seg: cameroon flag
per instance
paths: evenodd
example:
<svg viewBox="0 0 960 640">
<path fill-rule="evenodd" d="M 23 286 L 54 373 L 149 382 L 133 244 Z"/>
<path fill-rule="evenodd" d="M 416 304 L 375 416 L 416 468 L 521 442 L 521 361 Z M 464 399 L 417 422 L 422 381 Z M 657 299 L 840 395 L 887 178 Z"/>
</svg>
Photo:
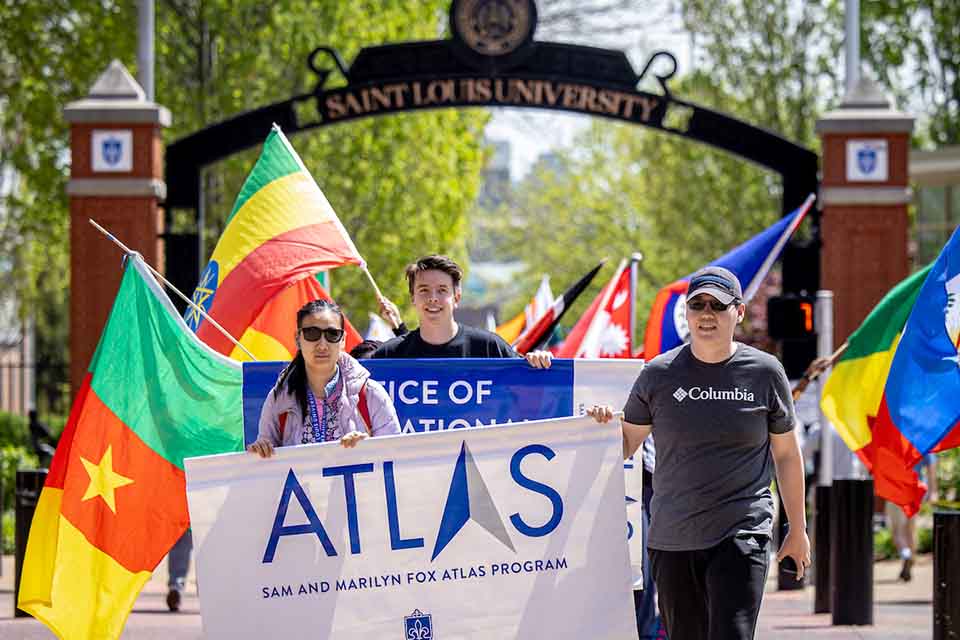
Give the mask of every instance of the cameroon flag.
<svg viewBox="0 0 960 640">
<path fill-rule="evenodd" d="M 187 457 L 243 450 L 241 366 L 201 343 L 184 322 L 136 253 L 129 256 L 116 300 L 58 446 L 31 525 L 17 606 L 45 623 L 59 638 L 118 638 L 136 598 L 156 566 L 189 525 L 183 460 Z"/>
<path fill-rule="evenodd" d="M 326 198 L 279 127 L 275 125 L 264 144 L 261 154 L 238 195 L 223 232 L 193 294 L 193 301 L 259 359 L 290 359 L 294 352 L 295 311 L 309 300 L 329 297 L 313 277 L 317 272 L 348 264 L 364 265 L 364 261 Z M 191 306 L 186 312 L 185 321 L 204 342 L 220 353 L 246 360 L 245 354 Z M 348 350 L 361 340 L 358 331 L 346 325 Z"/>
<path fill-rule="evenodd" d="M 861 325 L 847 340 L 847 349 L 837 362 L 824 386 L 821 407 L 848 447 L 857 454 L 874 476 L 876 494 L 911 511 L 921 501 L 925 489 L 903 455 L 908 444 L 890 420 L 884 396 L 884 390 L 897 347 L 904 327 L 931 267 L 929 266 L 896 285 L 876 306 Z"/>
</svg>

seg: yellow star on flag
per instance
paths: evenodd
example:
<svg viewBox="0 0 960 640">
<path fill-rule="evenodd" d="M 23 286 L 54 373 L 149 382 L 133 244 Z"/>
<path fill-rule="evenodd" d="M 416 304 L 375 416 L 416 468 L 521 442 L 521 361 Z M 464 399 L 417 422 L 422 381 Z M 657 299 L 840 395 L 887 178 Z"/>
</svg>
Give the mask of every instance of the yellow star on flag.
<svg viewBox="0 0 960 640">
<path fill-rule="evenodd" d="M 134 481 L 115 472 L 112 463 L 112 444 L 106 450 L 98 464 L 89 461 L 81 456 L 80 458 L 90 478 L 90 482 L 81 501 L 85 501 L 100 496 L 105 502 L 112 512 L 116 514 L 115 497 L 114 489 L 134 483 Z"/>
</svg>

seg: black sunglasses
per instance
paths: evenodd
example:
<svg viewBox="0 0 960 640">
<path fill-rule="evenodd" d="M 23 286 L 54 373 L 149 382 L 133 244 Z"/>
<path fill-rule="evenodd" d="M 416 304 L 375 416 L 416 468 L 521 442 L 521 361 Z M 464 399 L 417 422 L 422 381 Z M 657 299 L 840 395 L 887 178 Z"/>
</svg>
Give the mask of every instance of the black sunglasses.
<svg viewBox="0 0 960 640">
<path fill-rule="evenodd" d="M 730 306 L 740 303 L 737 299 L 732 300 L 729 304 L 725 304 L 715 299 L 713 299 L 708 302 L 703 300 L 692 300 L 687 302 L 687 308 L 692 311 L 699 312 L 705 310 L 708 305 L 715 312 L 722 312 L 727 310 Z"/>
<path fill-rule="evenodd" d="M 343 329 L 333 328 L 334 327 L 323 328 L 312 326 L 301 327 L 300 332 L 304 339 L 309 342 L 315 342 L 320 340 L 322 335 L 328 343 L 339 343 L 342 339 L 345 333 Z"/>
</svg>

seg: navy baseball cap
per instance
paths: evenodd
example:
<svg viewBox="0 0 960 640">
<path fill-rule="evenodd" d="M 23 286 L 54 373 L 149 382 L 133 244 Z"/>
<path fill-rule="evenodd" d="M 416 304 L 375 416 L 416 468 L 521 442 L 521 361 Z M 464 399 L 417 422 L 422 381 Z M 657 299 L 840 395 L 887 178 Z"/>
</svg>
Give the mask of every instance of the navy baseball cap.
<svg viewBox="0 0 960 640">
<path fill-rule="evenodd" d="M 728 305 L 735 300 L 742 301 L 743 297 L 741 285 L 735 274 L 723 267 L 707 267 L 694 273 L 690 280 L 686 299 L 690 299 L 702 293 L 708 294 L 724 304 Z"/>
</svg>

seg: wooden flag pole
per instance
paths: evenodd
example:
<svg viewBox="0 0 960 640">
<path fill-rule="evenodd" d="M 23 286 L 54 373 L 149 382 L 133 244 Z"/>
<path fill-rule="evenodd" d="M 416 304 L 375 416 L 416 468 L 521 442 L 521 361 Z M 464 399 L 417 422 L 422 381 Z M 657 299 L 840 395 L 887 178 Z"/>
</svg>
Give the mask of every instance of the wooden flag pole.
<svg viewBox="0 0 960 640">
<path fill-rule="evenodd" d="M 378 302 L 380 302 L 385 299 L 381 291 L 375 281 L 372 275 L 364 264 L 361 268 L 375 292 Z M 397 329 L 399 327 L 399 323 L 395 323 L 392 317 L 389 319 L 393 329 Z"/>
<path fill-rule="evenodd" d="M 204 318 L 208 321 L 235 345 L 250 357 L 254 361 L 258 360 L 255 356 L 191 299 L 186 296 L 181 292 L 160 273 L 144 260 L 146 266 L 156 278 L 173 291 Z M 89 223 L 110 240 L 114 242 L 125 254 L 130 255 L 136 253 L 127 247 L 112 234 L 92 219 L 88 219 Z"/>
<path fill-rule="evenodd" d="M 796 401 L 809 385 L 810 383 L 814 381 L 827 369 L 831 367 L 841 357 L 848 347 L 848 343 L 844 342 L 835 352 L 828 357 L 814 360 L 792 391 L 793 400 Z"/>
</svg>

